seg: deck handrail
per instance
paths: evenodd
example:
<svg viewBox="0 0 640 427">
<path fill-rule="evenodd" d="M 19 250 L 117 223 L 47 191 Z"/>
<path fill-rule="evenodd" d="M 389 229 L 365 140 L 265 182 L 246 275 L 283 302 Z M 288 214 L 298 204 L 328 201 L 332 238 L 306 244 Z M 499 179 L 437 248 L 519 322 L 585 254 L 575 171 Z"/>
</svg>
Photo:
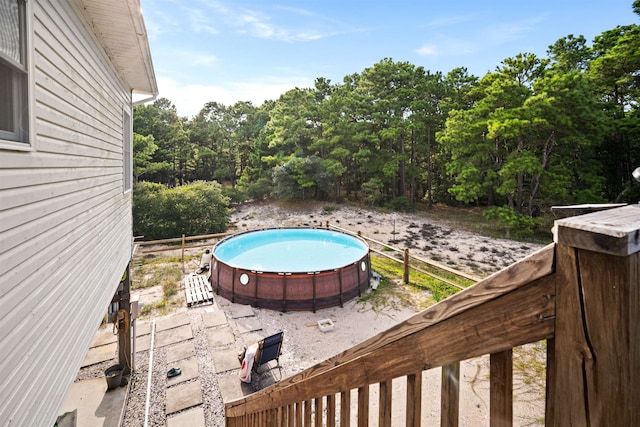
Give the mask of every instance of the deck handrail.
<svg viewBox="0 0 640 427">
<path fill-rule="evenodd" d="M 583 218 L 556 221 L 556 242 L 360 344 L 265 389 L 225 404 L 226 426 L 320 426 L 324 410 L 327 424 L 332 427 L 339 416 L 341 426 L 349 426 L 351 406 L 349 392 L 358 389 L 357 426 L 368 425 L 369 385 L 380 384 L 379 426 L 391 425 L 391 380 L 407 377 L 406 426 L 420 426 L 421 371 L 443 366 L 441 425 L 457 425 L 458 408 L 456 380 L 460 361 L 487 354 L 491 355 L 490 425 L 512 425 L 512 348 L 547 338 L 546 425 L 639 425 L 640 417 L 636 404 L 640 396 L 640 265 L 640 206 L 633 206 L 587 215 Z M 336 414 L 336 395 L 340 395 L 340 414 Z"/>
<path fill-rule="evenodd" d="M 445 365 L 458 359 L 460 350 L 448 344 L 437 358 L 419 361 L 412 353 L 403 365 L 399 359 L 403 352 L 398 350 L 407 345 L 408 340 L 415 340 L 417 335 L 437 325 L 447 328 L 453 318 L 507 294 L 552 273 L 554 245 L 549 245 L 519 262 L 426 309 L 403 322 L 363 342 L 304 371 L 248 396 L 226 403 L 226 417 L 233 417 L 243 413 L 272 409 L 287 404 L 291 399 L 304 400 L 342 391 L 346 385 L 334 380 L 342 375 L 348 377 L 357 371 L 363 371 L 360 376 L 367 379 L 353 380 L 347 387 L 354 388 L 407 374 L 405 366 L 411 362 L 408 372 L 415 372 L 429 362 L 430 368 Z M 534 334 L 532 341 L 543 339 L 552 333 L 553 299 L 545 296 L 539 305 L 523 316 L 527 323 Z M 396 353 L 391 359 L 395 366 L 370 366 L 372 362 Z M 335 384 L 321 385 L 318 376 L 329 375 Z M 468 353 L 464 358 L 488 353 L 481 350 Z M 497 318 L 491 327 L 500 327 L 501 319 Z M 265 396 L 268 404 L 265 408 Z M 366 364 L 366 372 L 362 370 Z"/>
</svg>

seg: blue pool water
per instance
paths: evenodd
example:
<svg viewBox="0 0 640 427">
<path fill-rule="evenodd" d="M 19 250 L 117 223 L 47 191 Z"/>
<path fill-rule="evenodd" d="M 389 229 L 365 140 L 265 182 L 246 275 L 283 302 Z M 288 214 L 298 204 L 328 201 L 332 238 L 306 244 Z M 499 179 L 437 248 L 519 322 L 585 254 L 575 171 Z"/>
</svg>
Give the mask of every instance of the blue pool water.
<svg viewBox="0 0 640 427">
<path fill-rule="evenodd" d="M 214 248 L 214 256 L 219 260 L 231 266 L 255 271 L 266 272 L 292 273 L 325 271 L 343 267 L 359 260 L 369 251 L 366 244 L 358 238 L 343 233 L 323 229 L 293 228 L 291 229 L 274 229 L 253 231 L 232 236 L 218 243 Z"/>
</svg>

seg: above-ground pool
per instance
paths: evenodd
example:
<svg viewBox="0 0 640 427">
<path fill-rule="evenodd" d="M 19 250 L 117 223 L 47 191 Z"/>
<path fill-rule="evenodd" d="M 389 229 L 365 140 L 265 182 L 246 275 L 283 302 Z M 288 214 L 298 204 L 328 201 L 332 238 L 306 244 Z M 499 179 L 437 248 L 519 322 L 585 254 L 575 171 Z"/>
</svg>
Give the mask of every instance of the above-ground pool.
<svg viewBox="0 0 640 427">
<path fill-rule="evenodd" d="M 355 236 L 327 229 L 317 228 L 279 228 L 250 231 L 234 235 L 219 242 L 214 246 L 211 270 L 211 281 L 214 292 L 233 302 L 282 311 L 295 310 L 314 310 L 339 305 L 357 296 L 368 286 L 370 273 L 369 247 L 363 240 Z"/>
</svg>

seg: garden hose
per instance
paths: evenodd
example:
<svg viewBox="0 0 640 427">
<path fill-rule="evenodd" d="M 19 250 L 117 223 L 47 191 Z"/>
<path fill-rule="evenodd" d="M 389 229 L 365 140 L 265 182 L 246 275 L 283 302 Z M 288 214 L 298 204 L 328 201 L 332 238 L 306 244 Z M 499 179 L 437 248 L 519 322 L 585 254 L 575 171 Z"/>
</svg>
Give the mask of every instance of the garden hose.
<svg viewBox="0 0 640 427">
<path fill-rule="evenodd" d="M 128 332 L 130 325 L 129 313 L 126 310 L 122 309 L 117 312 L 113 322 L 113 331 L 114 335 L 124 335 Z M 132 370 L 129 354 L 128 353 L 127 345 L 125 342 L 125 361 L 130 371 Z M 119 321 L 122 314 L 123 325 L 122 329 L 119 326 Z"/>
</svg>

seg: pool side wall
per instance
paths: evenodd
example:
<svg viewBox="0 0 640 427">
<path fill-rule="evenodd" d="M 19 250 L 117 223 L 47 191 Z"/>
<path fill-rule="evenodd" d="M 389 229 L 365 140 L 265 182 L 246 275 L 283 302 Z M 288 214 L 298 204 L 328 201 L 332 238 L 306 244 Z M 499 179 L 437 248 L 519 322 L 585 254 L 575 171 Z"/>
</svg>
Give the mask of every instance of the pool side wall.
<svg viewBox="0 0 640 427">
<path fill-rule="evenodd" d="M 309 311 L 336 306 L 341 306 L 346 302 L 358 296 L 368 287 L 371 273 L 370 254 L 368 253 L 353 263 L 338 269 L 311 273 L 272 273 L 251 271 L 230 266 L 214 257 L 210 278 L 213 290 L 219 295 L 235 303 L 243 304 L 280 311 Z M 363 262 L 366 268 L 362 269 Z"/>
</svg>

